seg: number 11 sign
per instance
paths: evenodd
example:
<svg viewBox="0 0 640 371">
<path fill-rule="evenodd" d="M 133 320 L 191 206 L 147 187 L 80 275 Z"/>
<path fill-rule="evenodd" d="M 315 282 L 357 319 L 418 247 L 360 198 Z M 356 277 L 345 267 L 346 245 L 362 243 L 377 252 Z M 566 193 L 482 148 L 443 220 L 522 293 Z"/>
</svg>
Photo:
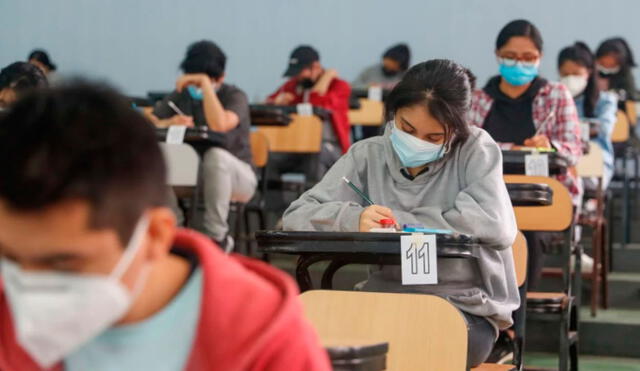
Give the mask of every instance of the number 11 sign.
<svg viewBox="0 0 640 371">
<path fill-rule="evenodd" d="M 401 259 L 402 285 L 437 284 L 437 266 L 436 239 L 435 235 L 414 234 L 409 236 L 401 236 Z"/>
</svg>

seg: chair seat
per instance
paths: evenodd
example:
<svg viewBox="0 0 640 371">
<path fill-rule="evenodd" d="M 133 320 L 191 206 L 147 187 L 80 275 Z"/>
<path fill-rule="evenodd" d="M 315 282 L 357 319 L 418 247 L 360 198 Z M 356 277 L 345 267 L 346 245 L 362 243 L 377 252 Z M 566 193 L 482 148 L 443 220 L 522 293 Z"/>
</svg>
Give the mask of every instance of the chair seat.
<svg viewBox="0 0 640 371">
<path fill-rule="evenodd" d="M 542 313 L 556 313 L 561 311 L 567 307 L 570 301 L 568 296 L 564 293 L 560 292 L 529 292 L 527 295 L 527 310 L 531 312 Z"/>
<path fill-rule="evenodd" d="M 484 363 L 470 370 L 473 371 L 509 371 L 516 370 L 516 366 L 508 364 L 496 364 Z"/>
</svg>

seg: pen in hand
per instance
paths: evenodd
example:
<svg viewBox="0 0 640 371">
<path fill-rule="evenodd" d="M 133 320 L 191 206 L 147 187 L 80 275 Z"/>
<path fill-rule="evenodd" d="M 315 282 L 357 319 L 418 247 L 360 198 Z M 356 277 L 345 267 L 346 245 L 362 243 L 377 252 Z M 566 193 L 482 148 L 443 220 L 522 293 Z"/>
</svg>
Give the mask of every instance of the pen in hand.
<svg viewBox="0 0 640 371">
<path fill-rule="evenodd" d="M 350 181 L 345 177 L 342 177 L 342 180 L 354 191 L 367 202 L 370 206 L 374 204 L 372 200 L 359 189 Z"/>
</svg>

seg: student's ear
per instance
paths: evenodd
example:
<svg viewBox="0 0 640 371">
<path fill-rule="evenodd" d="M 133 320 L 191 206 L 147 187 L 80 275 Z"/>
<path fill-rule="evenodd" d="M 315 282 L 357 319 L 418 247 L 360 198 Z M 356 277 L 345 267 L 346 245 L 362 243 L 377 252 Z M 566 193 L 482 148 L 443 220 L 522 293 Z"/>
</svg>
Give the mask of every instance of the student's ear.
<svg viewBox="0 0 640 371">
<path fill-rule="evenodd" d="M 149 260 L 157 260 L 167 255 L 172 246 L 176 231 L 176 218 L 173 212 L 168 207 L 157 207 L 147 211 L 149 222 L 147 237 L 148 246 L 147 251 Z"/>
</svg>

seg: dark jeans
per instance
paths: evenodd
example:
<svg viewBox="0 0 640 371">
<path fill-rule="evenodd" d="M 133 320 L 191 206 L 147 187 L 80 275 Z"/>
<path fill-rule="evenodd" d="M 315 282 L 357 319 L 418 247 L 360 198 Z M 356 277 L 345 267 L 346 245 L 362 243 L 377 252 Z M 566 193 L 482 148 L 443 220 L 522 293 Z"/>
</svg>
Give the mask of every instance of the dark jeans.
<svg viewBox="0 0 640 371">
<path fill-rule="evenodd" d="M 493 348 L 496 338 L 496 334 L 495 329 L 488 320 L 483 317 L 477 316 L 464 312 L 462 312 L 467 323 L 468 333 L 467 366 L 467 368 L 475 367 L 484 362 L 490 354 Z"/>
</svg>

